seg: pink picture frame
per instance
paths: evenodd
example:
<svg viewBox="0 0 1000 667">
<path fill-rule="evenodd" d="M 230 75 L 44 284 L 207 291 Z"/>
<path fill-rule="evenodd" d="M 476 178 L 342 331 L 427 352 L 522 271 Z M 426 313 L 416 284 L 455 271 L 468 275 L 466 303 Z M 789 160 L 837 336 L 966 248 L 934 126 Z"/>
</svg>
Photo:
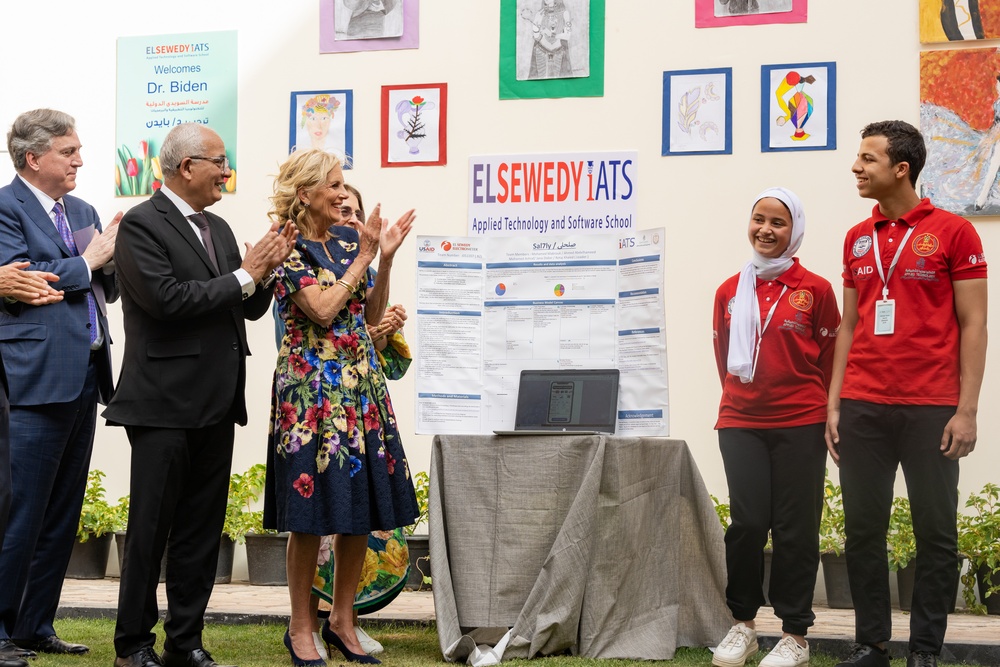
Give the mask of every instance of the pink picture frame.
<svg viewBox="0 0 1000 667">
<path fill-rule="evenodd" d="M 715 16 L 715 0 L 695 0 L 695 28 L 707 28 L 748 25 L 805 23 L 807 19 L 807 10 L 808 0 L 792 0 L 792 10 L 787 12 L 758 14 L 751 14 L 736 16 L 719 17 Z"/>
</svg>

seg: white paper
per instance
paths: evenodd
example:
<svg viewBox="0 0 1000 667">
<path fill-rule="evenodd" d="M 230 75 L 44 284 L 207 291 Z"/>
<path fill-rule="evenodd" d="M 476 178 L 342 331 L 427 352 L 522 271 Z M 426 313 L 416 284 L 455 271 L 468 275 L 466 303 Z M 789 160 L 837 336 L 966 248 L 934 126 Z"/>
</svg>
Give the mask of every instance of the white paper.
<svg viewBox="0 0 1000 667">
<path fill-rule="evenodd" d="M 668 435 L 669 431 L 663 296 L 663 229 L 632 232 L 628 236 L 594 235 L 446 239 L 442 237 L 419 237 L 417 244 L 417 433 L 483 433 L 513 429 L 520 370 L 527 369 L 617 368 L 621 369 L 618 434 Z"/>
</svg>

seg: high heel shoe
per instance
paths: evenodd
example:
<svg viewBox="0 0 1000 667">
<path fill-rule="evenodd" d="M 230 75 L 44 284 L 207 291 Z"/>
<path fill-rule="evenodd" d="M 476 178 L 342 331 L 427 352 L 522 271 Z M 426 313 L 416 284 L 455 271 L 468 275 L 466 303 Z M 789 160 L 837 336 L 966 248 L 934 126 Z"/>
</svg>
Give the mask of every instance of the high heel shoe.
<svg viewBox="0 0 1000 667">
<path fill-rule="evenodd" d="M 330 627 L 328 623 L 324 622 L 322 626 L 322 636 L 328 645 L 328 652 L 333 653 L 329 651 L 329 645 L 337 648 L 349 662 L 355 662 L 365 664 L 381 664 L 381 661 L 374 657 L 367 654 L 357 654 L 350 651 L 341 639 Z"/>
<path fill-rule="evenodd" d="M 289 651 L 294 667 L 326 667 L 326 663 L 322 658 L 316 659 L 300 659 L 295 653 L 292 646 L 290 635 L 287 629 L 283 639 L 285 646 Z"/>
</svg>

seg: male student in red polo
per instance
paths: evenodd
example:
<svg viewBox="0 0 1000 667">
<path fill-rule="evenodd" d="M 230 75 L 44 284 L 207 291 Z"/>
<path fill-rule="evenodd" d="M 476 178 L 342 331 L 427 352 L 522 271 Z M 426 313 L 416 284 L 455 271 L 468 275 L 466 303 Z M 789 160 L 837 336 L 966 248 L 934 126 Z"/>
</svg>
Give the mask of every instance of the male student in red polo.
<svg viewBox="0 0 1000 667">
<path fill-rule="evenodd" d="M 856 643 L 849 658 L 838 666 L 889 667 L 885 644 L 892 634 L 885 540 L 897 466 L 903 467 L 917 538 L 916 580 L 911 611 L 908 667 L 934 667 L 940 654 L 958 577 L 956 518 L 958 495 L 959 460 L 974 450 L 977 434 L 977 412 L 987 344 L 987 270 L 981 240 L 968 220 L 938 209 L 915 193 L 915 183 L 927 155 L 920 131 L 903 121 L 885 121 L 865 126 L 857 159 L 852 169 L 860 196 L 878 201 L 870 218 L 851 228 L 845 239 L 843 319 L 836 345 L 828 409 L 827 446 L 840 468 L 846 518 L 846 555 L 856 618 Z"/>
</svg>

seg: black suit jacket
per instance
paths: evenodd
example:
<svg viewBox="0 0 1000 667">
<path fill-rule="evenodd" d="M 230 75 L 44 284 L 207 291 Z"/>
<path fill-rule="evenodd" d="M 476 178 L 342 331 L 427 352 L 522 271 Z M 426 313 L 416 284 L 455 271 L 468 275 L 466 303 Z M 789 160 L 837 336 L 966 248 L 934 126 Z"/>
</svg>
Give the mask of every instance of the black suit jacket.
<svg viewBox="0 0 1000 667">
<path fill-rule="evenodd" d="M 215 271 L 199 238 L 179 209 L 160 191 L 133 208 L 122 219 L 116 243 L 115 257 L 123 307 L 125 336 L 124 357 L 115 395 L 102 415 L 112 424 L 168 428 L 199 428 L 230 419 L 243 426 L 247 420 L 245 400 L 245 358 L 250 354 L 246 339 L 244 318 L 255 320 L 267 312 L 274 290 L 257 285 L 254 294 L 243 301 L 241 285 L 231 272 L 240 267 L 242 259 L 235 236 L 224 219 L 206 211 L 220 272 Z"/>
</svg>

